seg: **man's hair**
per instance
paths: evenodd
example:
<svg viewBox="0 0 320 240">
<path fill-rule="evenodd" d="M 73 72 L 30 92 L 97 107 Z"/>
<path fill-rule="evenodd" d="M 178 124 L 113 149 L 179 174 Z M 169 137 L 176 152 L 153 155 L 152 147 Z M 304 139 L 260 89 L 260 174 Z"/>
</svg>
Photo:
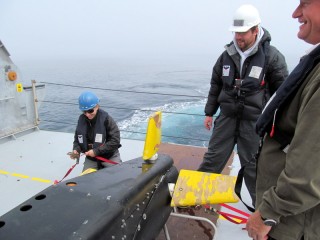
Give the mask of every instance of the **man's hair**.
<svg viewBox="0 0 320 240">
<path fill-rule="evenodd" d="M 256 26 L 254 26 L 250 28 L 251 32 L 252 32 L 259 27 L 258 26 L 257 24 Z"/>
</svg>

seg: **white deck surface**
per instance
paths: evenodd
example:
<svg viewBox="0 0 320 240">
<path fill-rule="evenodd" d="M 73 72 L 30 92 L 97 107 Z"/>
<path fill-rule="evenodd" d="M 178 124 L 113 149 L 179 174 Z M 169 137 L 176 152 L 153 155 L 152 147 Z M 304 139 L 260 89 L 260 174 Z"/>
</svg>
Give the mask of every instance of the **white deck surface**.
<svg viewBox="0 0 320 240">
<path fill-rule="evenodd" d="M 54 180 L 61 180 L 73 164 L 76 162 L 70 159 L 67 153 L 72 150 L 73 140 L 73 134 L 67 133 L 44 131 L 36 131 L 10 140 L 4 143 L 0 143 L 0 150 L 1 154 L 0 163 L 0 216 L 2 215 L 52 184 Z M 125 161 L 142 156 L 144 142 L 132 140 L 122 139 L 121 144 L 120 153 L 123 161 Z M 66 179 L 72 178 L 80 175 L 83 167 L 84 157 L 80 157 L 80 164 L 76 166 Z"/>
<path fill-rule="evenodd" d="M 67 133 L 44 131 L 37 130 L 31 133 L 5 142 L 0 144 L 1 159 L 0 160 L 0 216 L 22 203 L 39 192 L 53 184 L 53 180 L 61 180 L 66 173 L 75 162 L 68 157 L 67 153 L 72 150 L 73 134 Z M 218 233 L 215 239 L 220 240 L 229 240 L 233 239 L 242 240 L 251 239 L 247 236 L 247 232 L 243 230 L 244 224 L 237 225 L 226 220 L 219 219 L 217 223 Z M 121 139 L 121 145 L 120 152 L 123 162 L 132 159 L 142 156 L 144 142 L 135 140 Z M 81 173 L 84 157 L 80 157 L 80 163 L 74 169 L 66 179 L 72 178 L 77 176 Z M 239 161 L 236 154 L 231 170 L 231 175 L 236 175 L 239 168 Z M 248 212 L 242 203 L 228 204 L 244 211 Z M 244 187 L 243 199 L 249 199 L 249 195 Z M 221 211 L 229 212 L 236 215 L 241 215 L 222 208 Z"/>
<path fill-rule="evenodd" d="M 245 227 L 245 224 L 235 224 L 229 221 L 225 220 L 219 219 L 217 223 L 218 232 L 217 236 L 217 240 L 232 240 L 234 239 L 239 240 L 243 240 L 252 239 L 248 237 L 247 231 L 242 229 Z M 236 154 L 234 158 L 233 164 L 230 166 L 231 170 L 230 175 L 238 176 L 237 175 L 240 168 L 240 164 L 238 155 Z M 246 204 L 252 207 L 251 204 L 251 198 L 247 189 L 244 182 L 243 181 L 243 185 L 241 195 L 242 199 L 246 202 Z M 245 212 L 250 214 L 250 213 L 245 206 L 240 200 L 238 203 L 229 203 L 228 205 Z M 223 207 L 222 206 L 221 211 L 236 215 L 240 217 L 246 217 Z"/>
</svg>

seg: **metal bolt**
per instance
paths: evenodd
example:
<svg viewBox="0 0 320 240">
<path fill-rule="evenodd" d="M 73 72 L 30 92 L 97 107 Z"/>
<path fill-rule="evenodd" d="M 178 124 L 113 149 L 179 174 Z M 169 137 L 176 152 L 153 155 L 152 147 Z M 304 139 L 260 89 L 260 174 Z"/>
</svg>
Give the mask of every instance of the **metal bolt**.
<svg viewBox="0 0 320 240">
<path fill-rule="evenodd" d="M 85 220 L 83 223 L 83 225 L 87 224 L 88 222 L 88 220 Z"/>
</svg>

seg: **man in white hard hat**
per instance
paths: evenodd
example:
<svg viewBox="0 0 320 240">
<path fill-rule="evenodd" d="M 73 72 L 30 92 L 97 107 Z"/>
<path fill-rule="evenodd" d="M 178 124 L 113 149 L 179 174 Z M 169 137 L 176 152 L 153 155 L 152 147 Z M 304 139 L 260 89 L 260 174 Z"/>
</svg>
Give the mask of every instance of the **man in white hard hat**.
<svg viewBox="0 0 320 240">
<path fill-rule="evenodd" d="M 255 124 L 269 98 L 282 83 L 288 74 L 287 67 L 284 56 L 274 47 L 270 45 L 271 37 L 268 31 L 260 26 L 261 21 L 258 10 L 253 5 L 243 5 L 235 11 L 232 25 L 229 30 L 234 33 L 234 37 L 233 41 L 225 46 L 225 51 L 221 54 L 213 68 L 210 90 L 205 108 L 205 116 L 204 125 L 209 131 L 213 123 L 213 116 L 220 107 L 219 115 L 215 120 L 212 135 L 209 142 L 208 151 L 204 154 L 203 161 L 197 171 L 217 173 L 221 173 L 224 168 L 236 144 L 241 165 L 244 169 L 244 179 L 254 204 L 255 196 L 256 163 L 253 157 L 258 149 L 259 143 L 259 137 L 255 132 Z"/>
</svg>

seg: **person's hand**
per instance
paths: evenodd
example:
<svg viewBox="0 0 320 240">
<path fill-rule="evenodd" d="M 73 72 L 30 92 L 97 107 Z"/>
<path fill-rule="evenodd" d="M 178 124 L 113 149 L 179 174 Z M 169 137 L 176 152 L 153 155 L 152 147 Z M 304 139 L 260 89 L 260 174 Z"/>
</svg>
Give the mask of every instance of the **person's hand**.
<svg viewBox="0 0 320 240">
<path fill-rule="evenodd" d="M 79 159 L 80 155 L 80 152 L 79 154 L 77 150 L 73 150 L 73 152 L 69 152 L 68 154 L 70 157 L 70 158 L 74 160 L 75 159 Z"/>
<path fill-rule="evenodd" d="M 206 116 L 204 121 L 204 125 L 206 129 L 210 130 L 212 126 L 213 119 L 214 118 L 210 116 Z"/>
<path fill-rule="evenodd" d="M 86 152 L 85 151 L 85 155 L 91 157 L 95 157 L 96 156 L 93 150 L 92 149 L 90 150 Z"/>
<path fill-rule="evenodd" d="M 257 211 L 253 213 L 249 218 L 246 225 L 246 229 L 248 232 L 249 237 L 253 238 L 255 240 L 267 240 L 268 238 L 268 234 L 271 229 L 271 226 L 268 226 L 264 224 L 259 211 Z"/>
</svg>

